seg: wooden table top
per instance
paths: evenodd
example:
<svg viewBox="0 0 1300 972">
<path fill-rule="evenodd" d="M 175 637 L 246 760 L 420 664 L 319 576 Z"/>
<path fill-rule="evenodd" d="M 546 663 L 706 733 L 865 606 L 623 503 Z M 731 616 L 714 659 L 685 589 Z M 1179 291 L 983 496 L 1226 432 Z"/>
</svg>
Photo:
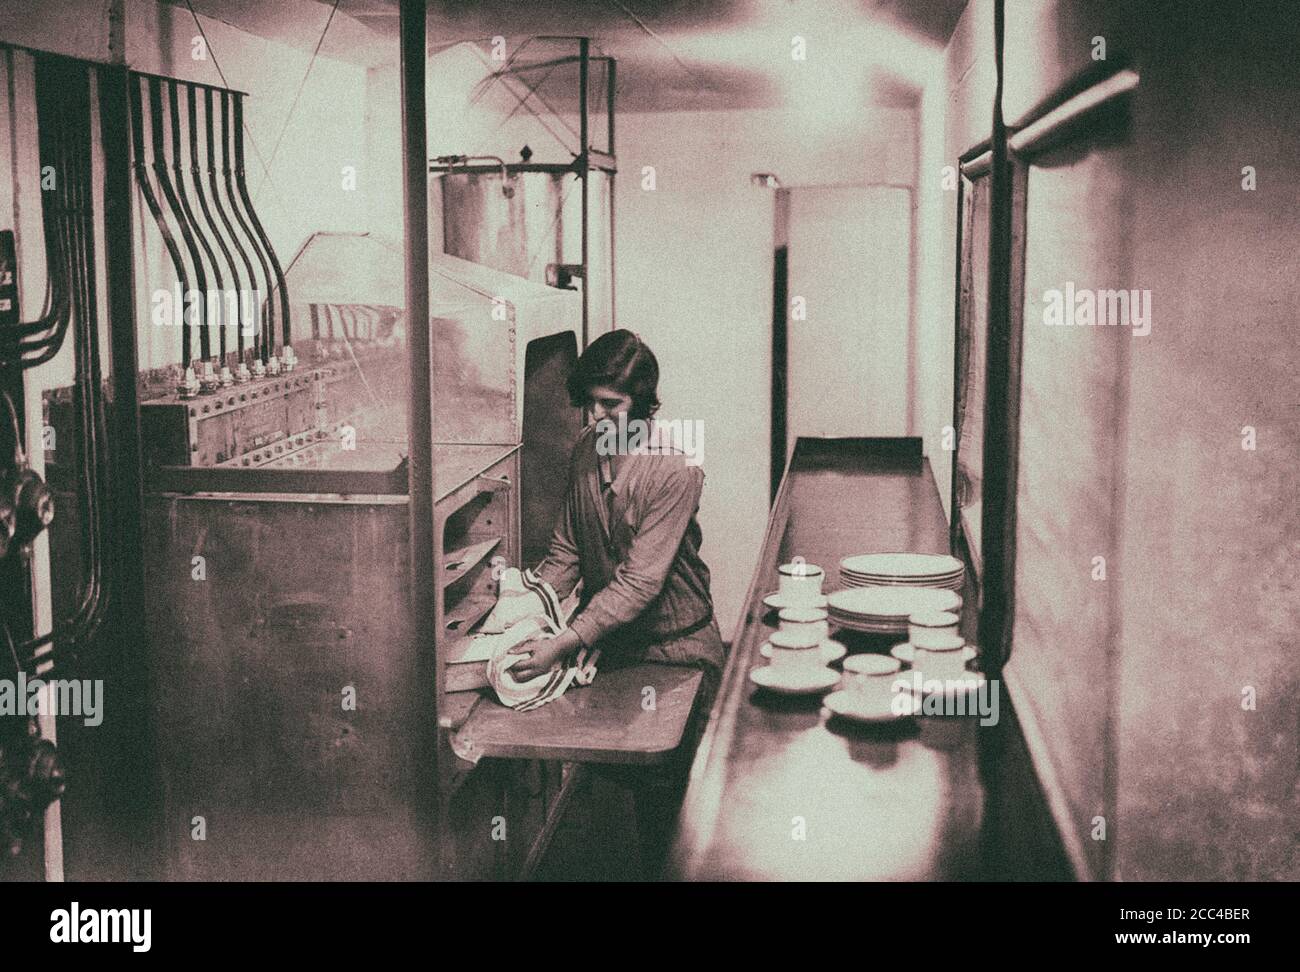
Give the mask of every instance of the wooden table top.
<svg viewBox="0 0 1300 972">
<path fill-rule="evenodd" d="M 928 717 L 882 726 L 845 725 L 822 710 L 821 696 L 776 698 L 756 688 L 747 678 L 751 669 L 767 663 L 758 650 L 778 620 L 760 601 L 778 586 L 776 567 L 798 555 L 826 570 L 826 590 L 838 589 L 838 560 L 852 554 L 877 551 L 948 552 L 948 528 L 931 471 L 918 449 L 880 440 L 801 440 L 783 482 L 711 720 L 696 757 L 668 873 L 687 880 L 908 880 L 951 879 L 968 876 L 976 860 L 984 794 L 978 771 L 978 718 Z M 851 650 L 887 650 L 890 640 L 857 640 L 841 637 Z"/>
<path fill-rule="evenodd" d="M 621 668 L 601 669 L 590 686 L 572 686 L 560 698 L 528 712 L 516 712 L 487 697 L 480 700 L 456 735 L 455 750 L 473 761 L 483 757 L 556 760 L 588 763 L 651 764 L 665 760 L 680 743 L 703 676 L 698 669 L 656 664 L 639 664 Z"/>
</svg>

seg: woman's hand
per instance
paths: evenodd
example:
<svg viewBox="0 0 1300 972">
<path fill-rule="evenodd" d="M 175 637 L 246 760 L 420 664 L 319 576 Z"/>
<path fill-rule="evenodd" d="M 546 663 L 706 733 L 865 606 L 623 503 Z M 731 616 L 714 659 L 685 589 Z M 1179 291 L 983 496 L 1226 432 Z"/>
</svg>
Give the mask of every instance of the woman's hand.
<svg viewBox="0 0 1300 972">
<path fill-rule="evenodd" d="M 580 646 L 580 641 L 575 634 L 568 630 L 550 639 L 538 638 L 522 643 L 511 650 L 509 654 L 518 654 L 526 656 L 521 661 L 517 662 L 508 669 L 511 676 L 516 682 L 524 682 L 549 671 L 558 663 Z"/>
</svg>

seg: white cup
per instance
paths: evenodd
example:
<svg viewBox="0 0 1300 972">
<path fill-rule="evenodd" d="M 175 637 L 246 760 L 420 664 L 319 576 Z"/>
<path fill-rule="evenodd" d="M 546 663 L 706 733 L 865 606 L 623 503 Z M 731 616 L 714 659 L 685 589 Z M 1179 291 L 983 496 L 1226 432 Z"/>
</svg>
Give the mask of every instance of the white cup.
<svg viewBox="0 0 1300 972">
<path fill-rule="evenodd" d="M 828 614 L 825 610 L 817 608 L 798 607 L 781 609 L 779 613 L 779 630 L 805 639 L 815 637 L 814 643 L 818 644 L 828 639 L 829 635 Z M 812 635 L 807 634 L 811 631 Z"/>
<path fill-rule="evenodd" d="M 933 643 L 946 644 L 948 639 L 959 634 L 959 617 L 956 613 L 931 611 L 913 614 L 908 618 L 909 640 L 915 646 L 926 647 Z"/>
<path fill-rule="evenodd" d="M 821 595 L 824 572 L 819 566 L 798 562 L 781 565 L 778 569 L 779 579 L 778 592 L 781 598 L 791 605 L 801 605 L 813 602 Z"/>
<path fill-rule="evenodd" d="M 847 690 L 866 693 L 873 696 L 889 695 L 901 669 L 901 663 L 891 656 L 872 654 L 857 654 L 845 658 L 842 664 L 843 672 L 842 687 Z"/>
<path fill-rule="evenodd" d="M 769 641 L 770 651 L 769 661 L 773 667 L 785 670 L 799 670 L 808 671 L 827 667 L 820 645 L 806 646 L 793 646 L 776 642 L 781 632 L 776 632 Z"/>
<path fill-rule="evenodd" d="M 965 671 L 965 641 L 958 635 L 934 635 L 927 646 L 913 644 L 914 652 L 913 668 L 919 670 L 926 679 L 937 679 L 960 678 Z"/>
</svg>

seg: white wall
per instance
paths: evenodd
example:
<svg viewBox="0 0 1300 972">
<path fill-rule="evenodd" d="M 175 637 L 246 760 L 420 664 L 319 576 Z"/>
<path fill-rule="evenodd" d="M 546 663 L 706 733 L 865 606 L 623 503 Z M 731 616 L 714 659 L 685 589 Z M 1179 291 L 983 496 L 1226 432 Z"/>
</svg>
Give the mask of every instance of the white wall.
<svg viewBox="0 0 1300 972">
<path fill-rule="evenodd" d="M 913 367 L 908 323 L 912 318 L 910 280 L 914 234 L 912 196 L 909 189 L 891 186 L 801 187 L 788 191 L 789 291 L 792 308 L 788 322 L 787 355 L 787 456 L 799 437 L 896 437 L 910 434 Z"/>
<path fill-rule="evenodd" d="M 705 424 L 705 489 L 700 517 L 704 537 L 703 557 L 711 568 L 716 609 L 724 637 L 730 637 L 753 571 L 768 512 L 769 411 L 774 193 L 750 185 L 751 172 L 775 172 L 786 186 L 882 182 L 911 183 L 914 168 L 915 112 L 903 109 L 864 108 L 859 116 L 834 129 L 810 132 L 799 117 L 777 110 L 625 114 L 618 118 L 618 157 L 616 266 L 618 323 L 641 334 L 659 357 L 664 416 L 702 419 Z M 654 168 L 655 189 L 643 189 L 643 168 Z"/>
<path fill-rule="evenodd" d="M 953 452 L 944 445 L 945 430 L 952 425 L 954 368 L 955 235 L 957 195 L 955 177 L 956 160 L 945 151 L 946 89 L 942 73 L 924 89 L 920 110 L 918 167 L 914 194 L 916 202 L 916 274 L 915 339 L 917 380 L 915 386 L 916 435 L 921 435 L 945 512 L 950 510 Z"/>
</svg>

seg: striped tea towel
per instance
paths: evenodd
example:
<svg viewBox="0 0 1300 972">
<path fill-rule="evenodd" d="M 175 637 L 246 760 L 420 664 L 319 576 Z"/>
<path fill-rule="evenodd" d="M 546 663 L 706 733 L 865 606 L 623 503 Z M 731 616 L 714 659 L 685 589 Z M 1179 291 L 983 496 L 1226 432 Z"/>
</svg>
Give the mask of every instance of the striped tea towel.
<svg viewBox="0 0 1300 972">
<path fill-rule="evenodd" d="M 514 618 L 526 604 L 530 613 L 525 617 L 517 617 L 503 632 L 478 636 L 493 641 L 487 667 L 487 677 L 502 704 L 519 711 L 528 711 L 560 697 L 573 683 L 586 686 L 594 679 L 600 650 L 583 647 L 551 670 L 522 683 L 515 681 L 508 671 L 523 655 L 511 654 L 511 649 L 532 638 L 549 639 L 564 631 L 577 605 L 580 593 L 577 589 L 562 603 L 552 587 L 529 570 L 521 573 L 513 568 L 504 573 L 501 580 L 504 596 L 508 598 L 498 623 L 506 623 L 503 618 Z M 517 582 L 525 592 L 522 596 L 516 588 L 516 578 L 505 579 L 513 572 L 519 575 Z"/>
<path fill-rule="evenodd" d="M 512 566 L 503 571 L 498 582 L 498 599 L 492 610 L 479 628 L 481 634 L 501 634 L 517 622 L 544 614 L 547 610 L 548 604 L 539 585 L 544 584 L 529 570 L 527 583 L 524 572 Z M 550 604 L 554 610 L 554 602 Z"/>
</svg>

